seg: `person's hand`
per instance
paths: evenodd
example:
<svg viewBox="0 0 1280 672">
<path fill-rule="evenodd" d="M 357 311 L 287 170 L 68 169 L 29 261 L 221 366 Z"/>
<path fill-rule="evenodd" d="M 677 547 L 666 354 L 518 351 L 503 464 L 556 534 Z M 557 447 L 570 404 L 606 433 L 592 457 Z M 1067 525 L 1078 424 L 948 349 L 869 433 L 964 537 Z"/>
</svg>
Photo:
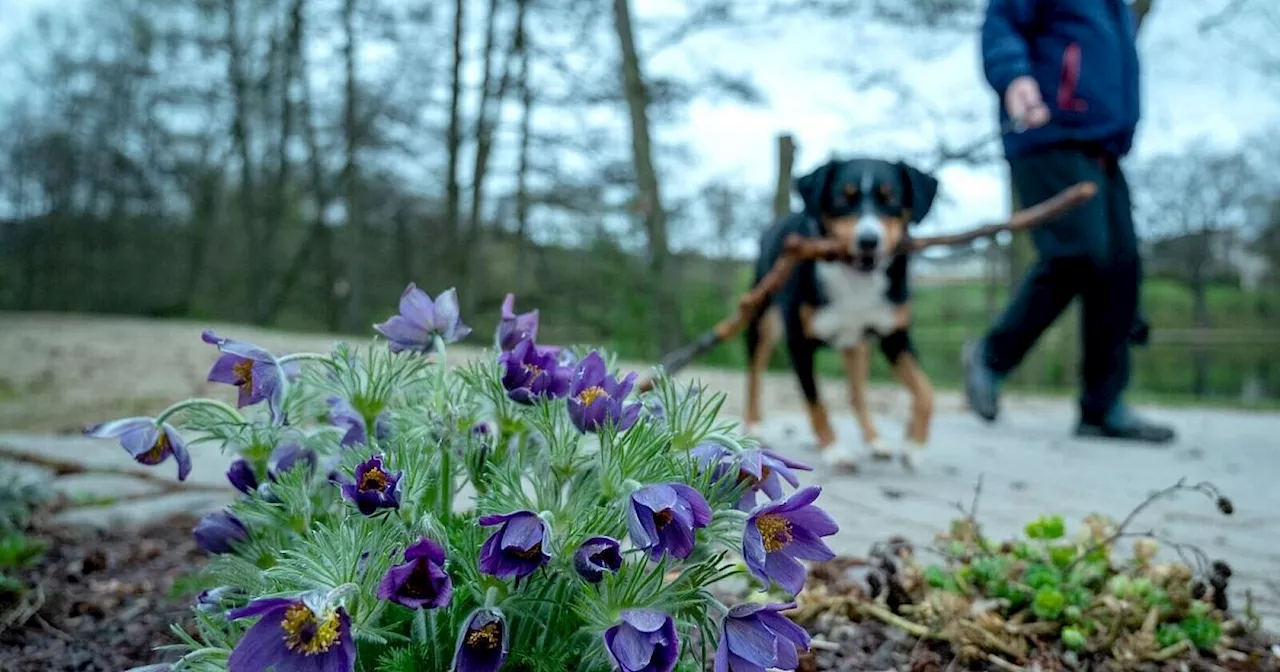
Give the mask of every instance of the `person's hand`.
<svg viewBox="0 0 1280 672">
<path fill-rule="evenodd" d="M 1005 108 L 1010 117 L 1029 129 L 1042 126 L 1049 121 L 1049 110 L 1042 99 L 1040 89 L 1034 78 L 1030 76 L 1024 75 L 1014 79 L 1005 91 L 1004 100 Z"/>
</svg>

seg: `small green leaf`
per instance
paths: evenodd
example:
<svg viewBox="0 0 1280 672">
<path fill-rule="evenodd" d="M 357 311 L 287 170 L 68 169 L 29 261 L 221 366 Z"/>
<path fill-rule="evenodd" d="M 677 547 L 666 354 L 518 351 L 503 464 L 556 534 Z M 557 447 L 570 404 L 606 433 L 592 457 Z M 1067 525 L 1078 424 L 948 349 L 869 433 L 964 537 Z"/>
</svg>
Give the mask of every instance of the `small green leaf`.
<svg viewBox="0 0 1280 672">
<path fill-rule="evenodd" d="M 1076 550 L 1072 547 L 1068 546 L 1054 546 L 1049 549 L 1050 558 L 1057 567 L 1065 569 L 1066 567 L 1070 566 L 1077 556 Z"/>
<path fill-rule="evenodd" d="M 1085 635 L 1078 629 L 1074 627 L 1066 627 L 1061 630 L 1060 637 L 1064 645 L 1074 651 L 1080 651 L 1084 649 L 1087 643 Z"/>
<path fill-rule="evenodd" d="M 1043 524 L 1040 519 L 1026 524 L 1025 533 L 1028 538 L 1035 539 L 1041 539 L 1045 538 L 1045 533 Z"/>
<path fill-rule="evenodd" d="M 1036 563 L 1028 566 L 1024 575 L 1024 582 L 1033 588 L 1038 589 L 1045 587 L 1056 587 L 1061 585 L 1062 581 L 1062 575 L 1060 570 L 1054 566 L 1042 563 Z"/>
<path fill-rule="evenodd" d="M 931 565 L 924 570 L 924 577 L 926 582 L 930 587 L 937 588 L 942 588 L 947 582 L 948 577 L 944 571 L 939 567 L 935 565 Z"/>
<path fill-rule="evenodd" d="M 1038 619 L 1048 621 L 1057 619 L 1062 613 L 1066 605 L 1066 598 L 1059 590 L 1046 587 L 1037 590 L 1031 609 Z"/>
<path fill-rule="evenodd" d="M 1063 518 L 1057 515 L 1041 519 L 1043 538 L 1052 540 L 1062 538 L 1065 534 L 1065 523 Z"/>
<path fill-rule="evenodd" d="M 1212 650 L 1222 637 L 1222 629 L 1218 623 L 1210 618 L 1204 617 L 1184 619 L 1180 624 L 1182 629 L 1197 648 L 1203 651 Z"/>
<path fill-rule="evenodd" d="M 1157 631 L 1157 641 L 1161 648 L 1166 648 L 1188 638 L 1187 634 L 1179 625 L 1170 623 L 1165 623 L 1160 625 Z"/>
</svg>

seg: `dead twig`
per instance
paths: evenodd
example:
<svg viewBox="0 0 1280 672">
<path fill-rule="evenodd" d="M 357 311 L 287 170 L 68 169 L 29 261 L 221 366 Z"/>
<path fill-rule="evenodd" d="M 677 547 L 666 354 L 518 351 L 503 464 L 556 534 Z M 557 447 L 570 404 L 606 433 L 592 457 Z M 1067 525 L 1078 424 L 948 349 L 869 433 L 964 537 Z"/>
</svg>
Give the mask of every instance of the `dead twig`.
<svg viewBox="0 0 1280 672">
<path fill-rule="evenodd" d="M 30 454 L 7 446 L 0 445 L 0 459 L 15 461 L 51 470 L 56 477 L 81 474 L 93 474 L 126 476 L 157 485 L 161 489 L 161 493 L 148 493 L 148 495 L 198 491 L 219 492 L 226 492 L 226 487 L 195 483 L 175 482 L 146 471 L 107 466 L 88 466 L 71 461 Z"/>
</svg>

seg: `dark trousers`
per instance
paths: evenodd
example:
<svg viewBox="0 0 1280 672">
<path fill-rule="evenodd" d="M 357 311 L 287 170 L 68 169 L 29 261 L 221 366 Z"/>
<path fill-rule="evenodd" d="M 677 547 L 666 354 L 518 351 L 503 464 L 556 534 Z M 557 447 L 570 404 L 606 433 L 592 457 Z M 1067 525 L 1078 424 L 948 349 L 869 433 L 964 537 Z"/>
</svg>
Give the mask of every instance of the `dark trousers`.
<svg viewBox="0 0 1280 672">
<path fill-rule="evenodd" d="M 1024 208 L 1044 200 L 1075 183 L 1086 180 L 1096 182 L 1100 191 L 1082 206 L 1030 232 L 1039 257 L 1024 278 L 1013 300 L 985 337 L 986 363 L 996 372 L 1004 375 L 1016 368 L 1041 335 L 1078 295 L 1082 303 L 1082 394 L 1079 401 L 1082 421 L 1098 423 L 1119 403 L 1130 378 L 1130 337 L 1137 324 L 1141 266 L 1128 185 L 1117 162 L 1085 147 L 1057 147 L 1010 160 L 1012 184 Z"/>
</svg>

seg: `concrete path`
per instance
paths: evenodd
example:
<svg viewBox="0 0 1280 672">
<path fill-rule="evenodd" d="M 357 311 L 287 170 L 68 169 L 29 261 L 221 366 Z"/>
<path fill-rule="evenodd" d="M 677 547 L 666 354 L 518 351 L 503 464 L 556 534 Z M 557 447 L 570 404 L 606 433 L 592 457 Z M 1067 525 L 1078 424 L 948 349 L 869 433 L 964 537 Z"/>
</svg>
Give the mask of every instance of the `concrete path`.
<svg viewBox="0 0 1280 672">
<path fill-rule="evenodd" d="M 839 553 L 861 555 L 875 542 L 897 533 L 925 546 L 958 515 L 955 503 L 969 504 L 979 477 L 984 482 L 977 514 L 988 534 L 1002 538 L 1020 534 L 1024 524 L 1042 514 L 1060 514 L 1074 527 L 1089 513 L 1100 512 L 1119 520 L 1151 493 L 1182 479 L 1210 481 L 1234 502 L 1235 515 L 1223 517 L 1207 499 L 1188 493 L 1149 508 L 1130 529 L 1149 530 L 1175 541 L 1197 545 L 1233 565 L 1235 604 L 1243 604 L 1243 592 L 1250 589 L 1270 628 L 1280 628 L 1280 420 L 1280 414 L 1178 409 L 1150 412 L 1153 417 L 1172 422 L 1181 433 L 1178 443 L 1165 448 L 1072 439 L 1069 432 L 1073 418 L 1069 403 L 1039 401 L 1011 406 L 997 425 L 987 427 L 963 412 L 945 408 L 935 420 L 933 442 L 917 472 L 907 472 L 895 463 L 864 462 L 856 475 L 814 470 L 805 480 L 825 488 L 819 502 L 841 523 L 841 532 L 829 541 Z M 223 477 L 229 459 L 210 444 L 193 449 L 195 465 L 188 487 L 166 495 L 158 484 L 120 476 L 77 475 L 53 480 L 54 488 L 83 497 L 117 499 L 141 492 L 155 496 L 73 509 L 61 515 L 69 522 L 115 524 L 165 516 L 179 511 L 204 512 L 223 506 L 235 494 Z M 140 470 L 113 441 L 31 434 L 0 434 L 0 448 L 91 465 Z M 817 465 L 807 425 L 799 414 L 780 414 L 766 422 L 760 434 L 775 450 Z M 856 428 L 847 414 L 833 413 L 840 440 L 857 445 Z M 0 462 L 0 472 L 45 478 L 38 468 Z M 894 437 L 904 418 L 882 415 L 876 418 L 885 433 Z M 175 466 L 166 463 L 157 474 L 168 480 Z"/>
</svg>

